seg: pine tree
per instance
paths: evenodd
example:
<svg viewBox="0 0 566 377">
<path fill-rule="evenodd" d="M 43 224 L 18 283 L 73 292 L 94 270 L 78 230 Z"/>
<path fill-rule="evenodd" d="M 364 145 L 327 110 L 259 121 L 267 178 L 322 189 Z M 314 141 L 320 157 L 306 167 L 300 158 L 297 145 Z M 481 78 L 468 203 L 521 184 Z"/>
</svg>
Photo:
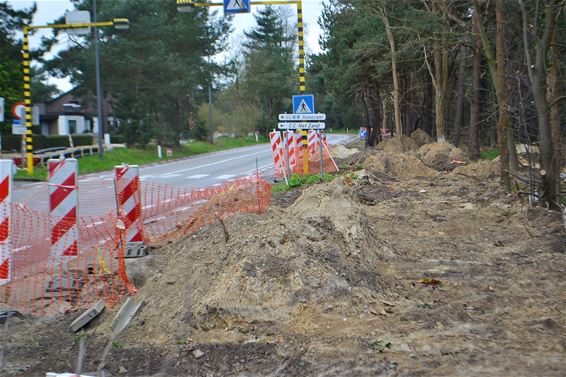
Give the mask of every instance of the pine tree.
<svg viewBox="0 0 566 377">
<path fill-rule="evenodd" d="M 276 125 L 276 113 L 289 111 L 288 107 L 293 91 L 293 82 L 297 81 L 293 60 L 293 51 L 295 36 L 287 30 L 285 18 L 272 7 L 268 6 L 259 10 L 255 18 L 258 26 L 246 33 L 247 40 L 245 44 L 243 82 L 244 89 L 247 94 L 259 107 L 262 113 L 261 123 L 267 132 Z"/>
</svg>

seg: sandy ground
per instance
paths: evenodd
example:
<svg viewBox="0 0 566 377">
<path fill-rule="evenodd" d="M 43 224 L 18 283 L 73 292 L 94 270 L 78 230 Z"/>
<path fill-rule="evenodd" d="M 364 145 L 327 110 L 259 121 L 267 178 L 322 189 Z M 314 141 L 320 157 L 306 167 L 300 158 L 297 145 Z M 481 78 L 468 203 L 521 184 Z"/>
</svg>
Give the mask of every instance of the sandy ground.
<svg viewBox="0 0 566 377">
<path fill-rule="evenodd" d="M 493 163 L 466 164 L 456 169 L 444 160 L 437 170 L 416 155 L 365 151 L 342 162 L 352 170 L 365 169 L 316 186 L 274 197 L 272 206 L 265 214 L 239 215 L 226 219 L 229 241 L 218 223 L 182 240 L 152 251 L 152 256 L 130 263 L 129 270 L 140 290 L 135 299 L 145 305 L 112 348 L 107 363 L 106 375 L 125 376 L 566 376 L 566 242 L 559 214 L 540 209 L 529 209 L 522 200 L 499 189 Z M 9 333 L 2 376 L 44 376 L 46 371 L 73 371 L 78 348 L 77 338 L 66 329 L 78 313 L 42 322 L 13 320 Z M 87 349 L 83 371 L 96 371 L 116 308 L 109 308 L 86 329 Z"/>
</svg>

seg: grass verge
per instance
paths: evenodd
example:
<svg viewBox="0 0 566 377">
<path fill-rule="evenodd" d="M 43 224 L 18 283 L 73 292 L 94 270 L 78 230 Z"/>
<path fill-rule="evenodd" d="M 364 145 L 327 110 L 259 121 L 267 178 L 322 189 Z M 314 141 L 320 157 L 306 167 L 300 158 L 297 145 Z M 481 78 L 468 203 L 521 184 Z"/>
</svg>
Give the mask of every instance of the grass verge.
<svg viewBox="0 0 566 377">
<path fill-rule="evenodd" d="M 480 158 L 483 159 L 492 160 L 496 158 L 500 155 L 500 152 L 498 148 L 493 148 L 495 149 L 491 149 L 485 150 L 480 152 Z"/>
<path fill-rule="evenodd" d="M 280 182 L 272 185 L 272 194 L 276 194 L 280 192 L 287 191 L 300 187 L 305 186 L 311 185 L 323 182 L 328 182 L 333 180 L 337 176 L 330 174 L 326 174 L 321 178 L 320 174 L 312 175 L 300 176 L 302 175 L 293 174 L 289 180 L 289 185 L 285 182 Z"/>
<path fill-rule="evenodd" d="M 79 174 L 86 174 L 109 170 L 113 169 L 117 165 L 124 163 L 135 165 L 142 165 L 151 163 L 171 160 L 206 153 L 253 145 L 257 144 L 254 137 L 238 138 L 220 137 L 213 144 L 203 141 L 196 141 L 173 150 L 173 156 L 169 157 L 165 156 L 165 150 L 163 150 L 163 158 L 159 160 L 155 147 L 140 148 L 136 147 L 128 148 L 117 148 L 105 153 L 102 159 L 97 155 L 83 157 L 78 159 L 79 169 Z M 43 167 L 36 167 L 32 176 L 29 176 L 26 171 L 21 170 L 16 174 L 16 178 L 35 178 L 43 181 L 47 179 L 47 169 Z M 265 138 L 261 138 L 259 142 L 265 142 Z"/>
</svg>

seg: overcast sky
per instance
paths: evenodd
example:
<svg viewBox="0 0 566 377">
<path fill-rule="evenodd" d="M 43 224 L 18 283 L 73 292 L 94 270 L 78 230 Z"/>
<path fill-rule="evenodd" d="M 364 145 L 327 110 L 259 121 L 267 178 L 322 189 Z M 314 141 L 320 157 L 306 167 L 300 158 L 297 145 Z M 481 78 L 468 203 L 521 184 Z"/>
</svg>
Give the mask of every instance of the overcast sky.
<svg viewBox="0 0 566 377">
<path fill-rule="evenodd" d="M 321 32 L 317 22 L 322 10 L 323 4 L 326 0 L 303 0 L 303 13 L 305 26 L 306 30 L 305 35 L 307 52 L 319 52 L 320 48 L 318 44 L 318 39 Z M 64 14 L 69 10 L 73 9 L 71 2 L 68 0 L 35 0 L 39 6 L 33 21 L 33 25 L 40 25 L 50 23 Z M 235 16 L 233 21 L 235 30 L 231 38 L 231 43 L 238 44 L 241 39 L 242 31 L 249 29 L 255 25 L 253 15 L 249 14 L 240 14 Z M 27 0 L 0 0 L 0 1 L 6 1 L 16 9 L 32 6 L 33 1 Z M 39 46 L 40 36 L 48 34 L 48 31 L 41 31 L 44 33 L 37 33 L 30 37 L 30 44 L 31 48 Z M 70 85 L 67 80 L 53 79 L 52 82 L 58 85 L 60 89 L 65 91 L 70 89 Z M 54 49 L 55 54 L 58 50 L 66 48 L 69 42 L 68 38 L 63 37 Z M 104 0 L 98 0 L 99 7 L 102 7 Z M 253 7 L 254 14 L 259 7 Z M 295 6 L 292 11 L 295 12 Z"/>
</svg>

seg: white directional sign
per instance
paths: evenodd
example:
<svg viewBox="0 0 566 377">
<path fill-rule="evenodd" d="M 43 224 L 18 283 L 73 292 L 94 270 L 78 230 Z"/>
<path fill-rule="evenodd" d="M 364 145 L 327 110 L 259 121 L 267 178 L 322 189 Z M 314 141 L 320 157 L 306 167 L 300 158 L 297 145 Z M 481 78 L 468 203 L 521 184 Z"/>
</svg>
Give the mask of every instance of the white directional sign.
<svg viewBox="0 0 566 377">
<path fill-rule="evenodd" d="M 282 122 L 278 123 L 278 128 L 281 129 L 302 129 L 306 130 L 311 129 L 313 130 L 318 129 L 325 129 L 325 123 L 323 122 Z"/>
<path fill-rule="evenodd" d="M 282 121 L 322 121 L 326 120 L 326 114 L 318 113 L 320 114 L 279 114 L 279 120 Z"/>
</svg>

